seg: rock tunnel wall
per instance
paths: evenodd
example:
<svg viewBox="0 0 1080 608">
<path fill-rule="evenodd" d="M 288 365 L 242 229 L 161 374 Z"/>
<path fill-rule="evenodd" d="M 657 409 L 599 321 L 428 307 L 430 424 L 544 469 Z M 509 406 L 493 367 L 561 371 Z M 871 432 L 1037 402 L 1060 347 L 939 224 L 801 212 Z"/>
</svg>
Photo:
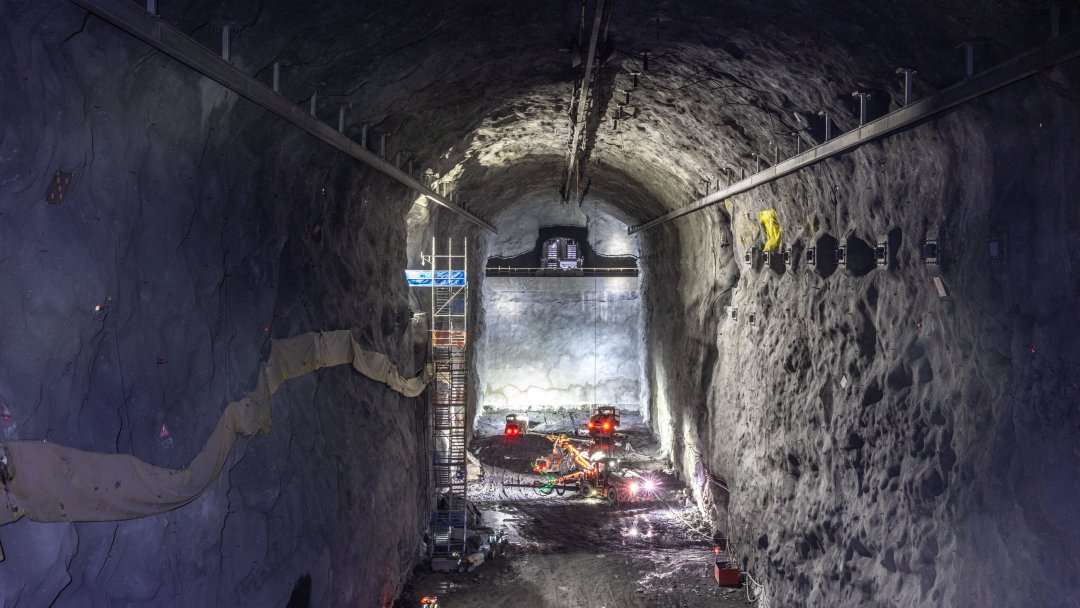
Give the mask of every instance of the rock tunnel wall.
<svg viewBox="0 0 1080 608">
<path fill-rule="evenodd" d="M 640 309 L 636 278 L 570 277 L 505 278 L 488 277 L 485 282 L 485 340 L 476 347 L 481 358 L 479 408 L 504 410 L 591 409 L 599 404 L 634 410 L 640 409 L 641 350 L 639 321 Z"/>
<path fill-rule="evenodd" d="M 474 261 L 533 234 L 512 232 L 523 204 L 550 203 L 564 170 L 566 103 L 576 75 L 558 49 L 574 28 L 573 3 L 483 3 L 458 10 L 427 2 L 409 4 L 160 2 L 166 21 L 214 46 L 221 22 L 238 22 L 234 64 L 266 81 L 273 61 L 283 62 L 285 94 L 297 102 L 318 89 L 324 112 L 351 104 L 347 133 L 356 139 L 362 120 L 406 158 L 413 157 L 466 206 L 504 229 L 497 241 L 419 204 L 405 218 L 410 196 L 64 2 L 0 2 L 0 276 L 0 430 L 4 437 L 43 438 L 87 449 L 128 452 L 163 466 L 181 466 L 199 448 L 227 400 L 250 388 L 267 336 L 352 327 L 363 347 L 389 354 L 405 374 L 417 370 L 424 340 L 399 273 L 419 253 L 404 235 L 470 235 Z M 719 504 L 718 522 L 779 605 L 1065 604 L 1074 567 L 1076 487 L 1064 471 L 1075 471 L 1075 365 L 1069 304 L 1075 302 L 1076 97 L 1076 67 L 1055 71 L 938 120 L 734 200 L 734 215 L 775 207 L 790 239 L 897 234 L 894 266 L 859 276 L 745 269 L 726 214 L 710 210 L 645 234 L 643 330 L 649 335 L 644 386 L 657 432 L 707 507 Z M 171 514 L 122 524 L 40 525 L 25 521 L 0 529 L 8 561 L 0 565 L 0 595 L 14 605 L 152 604 L 280 604 L 309 575 L 312 603 L 386 600 L 410 564 L 425 511 L 418 431 L 423 406 L 336 369 L 291 384 L 276 399 L 274 433 L 244 443 L 218 487 L 201 501 Z M 1047 33 L 1023 3 L 730 3 L 724 4 L 631 2 L 616 24 L 618 85 L 624 89 L 644 50 L 655 49 L 653 71 L 635 88 L 630 121 L 601 130 L 590 158 L 593 196 L 607 200 L 634 224 L 690 199 L 730 164 L 739 172 L 793 130 L 806 130 L 818 109 L 852 122 L 850 91 L 893 77 L 892 67 L 918 59 L 918 97 L 954 82 L 961 55 L 947 52 L 958 41 L 980 36 L 979 65 L 1005 58 Z M 945 226 L 948 302 L 940 301 L 913 249 L 930 224 Z M 1008 264 L 987 268 L 985 238 L 1003 226 L 1010 232 Z M 56 169 L 73 172 L 71 190 L 57 207 L 42 202 Z M 485 301 L 471 309 L 473 344 L 483 343 Z M 706 66 L 709 86 L 683 87 Z M 874 115 L 893 95 L 876 88 Z M 1031 573 L 1013 586 L 999 572 Z M 469 280 L 484 293 L 476 263 Z"/>
<path fill-rule="evenodd" d="M 887 233 L 894 250 L 889 265 L 858 276 L 842 268 L 824 278 L 803 262 L 781 272 L 747 269 L 738 236 L 726 214 L 713 209 L 663 226 L 646 240 L 645 268 L 678 257 L 683 271 L 674 284 L 648 283 L 644 289 L 654 421 L 658 433 L 745 565 L 767 587 L 772 606 L 1067 605 L 1080 596 L 1076 581 L 1077 503 L 1077 353 L 1074 309 L 1080 283 L 1076 270 L 1079 227 L 1075 201 L 1078 184 L 1078 68 L 1075 61 L 901 134 L 733 199 L 733 216 L 775 207 L 783 224 L 785 242 L 804 247 L 826 237 L 854 236 L 870 244 Z M 943 266 L 923 264 L 920 241 L 941 229 Z M 1007 232 L 1007 260 L 992 261 L 988 241 L 998 232 Z M 941 276 L 949 298 L 941 299 L 931 277 Z"/>
<path fill-rule="evenodd" d="M 551 408 L 592 409 L 597 403 L 636 410 L 641 407 L 644 382 L 643 361 L 644 346 L 638 278 L 506 278 L 477 276 L 473 284 L 477 300 L 473 322 L 475 366 L 470 381 L 475 392 L 476 415 L 485 409 L 532 410 Z M 639 256 L 639 238 L 627 234 L 626 224 L 609 203 L 590 196 L 583 205 L 562 202 L 554 191 L 522 193 L 508 214 L 496 218 L 499 234 L 478 234 L 443 215 L 441 232 L 454 235 L 465 229 L 476 236 L 478 267 L 490 257 L 513 257 L 533 248 L 541 226 L 576 225 L 587 227 L 589 243 L 601 256 Z"/>
<path fill-rule="evenodd" d="M 254 386 L 254 376 L 272 338 L 316 330 L 351 328 L 364 348 L 387 353 L 406 376 L 423 364 L 414 357 L 407 294 L 399 273 L 405 262 L 405 198 L 403 191 L 225 91 L 71 6 L 0 2 L 0 260 L 0 437 L 45 440 L 94 451 L 129 453 L 155 464 L 177 468 L 187 463 L 205 442 L 225 405 Z M 0 564 L 0 605 L 11 607 L 111 605 L 284 605 L 293 595 L 314 605 L 371 604 L 390 602 L 415 559 L 427 507 L 421 444 L 424 399 L 407 399 L 342 367 L 288 382 L 273 400 L 274 426 L 268 437 L 241 440 L 216 486 L 196 502 L 165 515 L 118 523 L 40 524 L 25 520 L 0 528 L 6 560 Z M 46 205 L 46 193 L 56 171 L 72 172 L 71 187 L 59 205 Z"/>
</svg>

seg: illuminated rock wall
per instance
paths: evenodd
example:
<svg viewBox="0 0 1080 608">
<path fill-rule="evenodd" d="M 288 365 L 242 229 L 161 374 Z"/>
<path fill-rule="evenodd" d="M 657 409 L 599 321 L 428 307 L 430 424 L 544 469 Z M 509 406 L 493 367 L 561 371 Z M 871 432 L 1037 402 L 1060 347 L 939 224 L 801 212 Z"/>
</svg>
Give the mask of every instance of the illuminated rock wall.
<svg viewBox="0 0 1080 608">
<path fill-rule="evenodd" d="M 603 279 L 583 277 L 579 278 L 534 278 L 516 279 L 488 278 L 485 282 L 485 329 L 478 351 L 481 368 L 480 404 L 484 408 L 535 410 L 553 408 L 591 408 L 594 404 L 615 405 L 628 409 L 638 409 L 641 362 L 640 310 L 636 278 Z"/>
</svg>

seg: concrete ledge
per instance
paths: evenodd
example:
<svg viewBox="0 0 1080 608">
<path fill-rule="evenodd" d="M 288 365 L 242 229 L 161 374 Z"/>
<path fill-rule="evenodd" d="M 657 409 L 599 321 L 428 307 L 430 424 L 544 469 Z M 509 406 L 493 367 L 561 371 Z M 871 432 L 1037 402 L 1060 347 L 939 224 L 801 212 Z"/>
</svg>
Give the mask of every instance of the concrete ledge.
<svg viewBox="0 0 1080 608">
<path fill-rule="evenodd" d="M 612 291 L 628 291 L 637 292 L 639 288 L 639 281 L 637 277 L 487 277 L 484 283 L 487 288 L 497 292 L 524 291 L 574 291 L 578 292 L 593 291 L 607 292 Z"/>
</svg>

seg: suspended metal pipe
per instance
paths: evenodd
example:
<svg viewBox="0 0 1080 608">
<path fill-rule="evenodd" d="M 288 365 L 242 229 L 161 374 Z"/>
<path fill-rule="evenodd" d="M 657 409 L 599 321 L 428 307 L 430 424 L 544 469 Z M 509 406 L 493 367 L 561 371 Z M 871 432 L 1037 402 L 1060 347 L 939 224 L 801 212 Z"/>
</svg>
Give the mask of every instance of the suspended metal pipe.
<svg viewBox="0 0 1080 608">
<path fill-rule="evenodd" d="M 578 146 L 585 127 L 586 114 L 590 92 L 591 76 L 603 13 L 605 0 L 597 0 L 584 72 L 573 127 L 570 154 L 564 190 L 564 201 L 569 199 L 571 183 L 577 172 L 577 160 Z"/>
<path fill-rule="evenodd" d="M 799 155 L 742 180 L 724 189 L 697 200 L 686 206 L 629 229 L 628 234 L 634 234 L 717 204 L 730 197 L 743 193 L 872 141 L 908 128 L 926 119 L 1034 75 L 1044 70 L 1080 57 L 1080 30 L 1062 35 L 1039 47 L 962 81 L 933 96 L 921 99 L 823 143 Z"/>
</svg>

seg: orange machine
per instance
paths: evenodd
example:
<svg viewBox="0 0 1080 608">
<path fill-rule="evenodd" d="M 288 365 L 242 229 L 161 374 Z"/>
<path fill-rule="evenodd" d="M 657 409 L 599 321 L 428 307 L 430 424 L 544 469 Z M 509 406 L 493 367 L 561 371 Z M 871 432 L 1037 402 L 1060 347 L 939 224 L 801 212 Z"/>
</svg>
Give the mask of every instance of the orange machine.
<svg viewBox="0 0 1080 608">
<path fill-rule="evenodd" d="M 544 481 L 533 481 L 531 485 L 542 495 L 548 495 L 554 492 L 561 496 L 568 490 L 583 494 L 604 497 L 612 504 L 655 500 L 659 488 L 656 479 L 631 471 L 622 471 L 618 459 L 598 452 L 591 458 L 576 446 L 564 435 L 556 436 L 550 435 L 546 437 L 553 442 L 553 450 L 551 454 L 537 458 L 533 465 L 533 471 L 550 476 Z"/>
<path fill-rule="evenodd" d="M 542 473 L 568 473 L 576 468 L 585 471 L 593 467 L 586 455 L 572 445 L 571 440 L 565 434 L 557 436 L 548 434 L 547 439 L 553 442 L 552 452 L 548 455 L 537 458 L 533 465 L 534 471 Z"/>
</svg>

